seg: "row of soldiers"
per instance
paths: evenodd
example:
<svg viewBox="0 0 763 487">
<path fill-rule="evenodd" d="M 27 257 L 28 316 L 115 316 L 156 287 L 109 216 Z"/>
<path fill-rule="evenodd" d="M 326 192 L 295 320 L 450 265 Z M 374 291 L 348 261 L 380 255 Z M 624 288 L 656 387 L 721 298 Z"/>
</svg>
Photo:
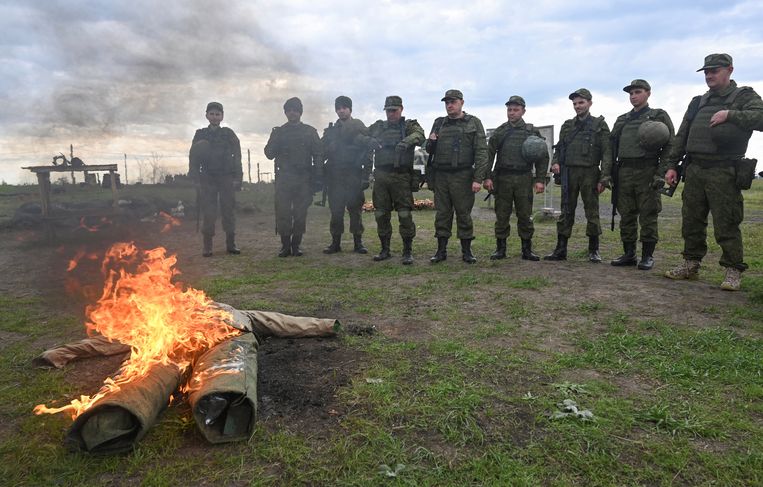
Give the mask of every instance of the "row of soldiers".
<svg viewBox="0 0 763 487">
<path fill-rule="evenodd" d="M 534 195 L 545 191 L 550 155 L 538 129 L 524 120 L 526 102 L 516 94 L 506 101 L 507 121 L 496 129 L 488 141 L 480 119 L 465 112 L 463 92 L 451 88 L 442 98 L 447 115 L 434 120 L 428 139 L 418 121 L 404 118 L 402 98 L 388 95 L 384 107 L 386 118 L 367 127 L 352 115 L 352 99 L 343 95 L 335 98 L 336 119 L 319 138 L 316 129 L 301 122 L 303 107 L 299 98 L 291 98 L 283 105 L 287 123 L 273 130 L 263 152 L 275 162 L 275 188 L 276 230 L 281 239 L 280 257 L 302 256 L 301 241 L 305 231 L 307 210 L 316 191 L 326 188 L 331 216 L 330 226 L 331 242 L 324 250 L 327 255 L 340 252 L 346 210 L 355 253 L 365 254 L 361 210 L 373 170 L 373 204 L 381 250 L 373 259 L 379 262 L 391 258 L 392 214 L 396 210 L 403 244 L 402 264 L 413 264 L 413 194 L 420 185 L 414 169 L 414 150 L 420 146 L 429 154 L 426 170 L 427 186 L 434 191 L 436 252 L 429 260 L 434 264 L 445 260 L 455 214 L 462 261 L 471 264 L 477 262 L 470 245 L 474 237 L 471 214 L 477 192 L 484 188 L 495 195 L 495 250 L 490 259 L 505 259 L 511 212 L 516 212 L 522 259 L 540 261 L 531 246 L 534 230 L 531 214 Z M 739 87 L 731 78 L 733 63 L 729 54 L 710 54 L 700 69 L 710 90 L 692 99 L 677 134 L 666 111 L 648 106 L 652 88 L 646 80 L 636 79 L 622 89 L 629 94 L 632 110 L 618 117 L 611 131 L 603 117 L 591 115 L 592 93 L 583 87 L 569 94 L 576 116 L 563 122 L 550 169 L 562 189 L 562 211 L 557 223 L 557 245 L 544 260 L 565 261 L 578 199 L 582 198 L 587 222 L 588 260 L 601 263 L 599 196 L 605 189 L 614 189 L 624 253 L 610 264 L 648 270 L 653 267 L 661 203 L 659 189 L 673 188 L 684 178 L 682 225 L 684 262 L 665 274 L 672 279 L 697 279 L 700 263 L 706 252 L 707 213 L 713 213 L 715 236 L 723 252 L 720 263 L 727 270 L 721 288 L 738 291 L 744 263 L 740 228 L 743 212 L 742 189 L 750 185 L 756 162 L 744 158 L 752 130 L 763 130 L 763 102 L 751 87 Z M 197 131 L 191 150 L 190 173 L 202 187 L 204 255 L 211 256 L 217 201 L 221 206 L 228 253 L 240 253 L 234 242 L 233 198 L 231 189 L 240 188 L 242 176 L 240 146 L 232 130 L 220 126 L 223 116 L 222 106 L 214 101 L 207 108 L 208 127 Z M 641 257 L 637 259 L 636 244 L 641 240 Z"/>
</svg>

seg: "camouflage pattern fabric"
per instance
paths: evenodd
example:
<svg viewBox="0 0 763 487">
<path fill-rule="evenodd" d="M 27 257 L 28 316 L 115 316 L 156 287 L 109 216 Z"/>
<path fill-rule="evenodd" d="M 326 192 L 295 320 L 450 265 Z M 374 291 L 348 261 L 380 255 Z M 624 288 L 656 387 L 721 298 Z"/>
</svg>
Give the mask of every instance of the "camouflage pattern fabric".
<svg viewBox="0 0 763 487">
<path fill-rule="evenodd" d="M 475 195 L 472 191 L 473 172 L 470 168 L 456 171 L 446 171 L 438 170 L 435 177 L 434 200 L 436 213 L 435 218 L 435 238 L 443 237 L 450 238 L 452 231 L 453 215 L 455 211 L 457 226 L 457 235 L 459 239 L 473 239 L 473 224 L 471 213 L 475 200 Z"/>
<path fill-rule="evenodd" d="M 391 236 L 393 231 L 391 223 L 391 214 L 393 210 L 398 212 L 399 231 L 402 238 L 413 238 L 416 234 L 416 228 L 412 217 L 413 201 L 413 195 L 411 189 L 411 180 L 414 175 L 410 172 L 388 172 L 376 170 L 373 191 L 373 202 L 379 237 Z"/>
<path fill-rule="evenodd" d="M 596 190 L 600 175 L 599 167 L 588 167 L 574 166 L 568 168 L 569 172 L 568 187 L 568 198 L 567 211 L 561 214 L 557 223 L 557 234 L 569 238 L 574 224 L 576 208 L 579 194 L 583 202 L 587 221 L 586 233 L 588 237 L 601 235 L 601 230 L 599 212 L 599 196 Z"/>
<path fill-rule="evenodd" d="M 529 171 L 523 174 L 497 174 L 493 180 L 495 188 L 495 211 L 496 215 L 495 234 L 496 239 L 506 239 L 510 234 L 510 217 L 514 208 L 516 209 L 518 233 L 521 239 L 526 240 L 531 239 L 534 234 L 534 227 L 532 219 L 533 195 L 533 176 Z"/>
<path fill-rule="evenodd" d="M 662 209 L 660 194 L 653 188 L 655 169 L 654 165 L 646 166 L 633 166 L 625 165 L 618 170 L 618 192 L 617 210 L 620 214 L 620 234 L 622 242 L 658 242 L 658 216 Z M 639 223 L 641 227 L 641 234 L 639 240 Z"/>
<path fill-rule="evenodd" d="M 230 174 L 223 174 L 215 175 L 202 173 L 200 177 L 200 188 L 202 219 L 202 225 L 201 232 L 203 235 L 214 236 L 219 202 L 219 208 L 222 221 L 222 227 L 225 233 L 235 233 L 235 186 L 238 181 L 234 175 Z"/>
</svg>

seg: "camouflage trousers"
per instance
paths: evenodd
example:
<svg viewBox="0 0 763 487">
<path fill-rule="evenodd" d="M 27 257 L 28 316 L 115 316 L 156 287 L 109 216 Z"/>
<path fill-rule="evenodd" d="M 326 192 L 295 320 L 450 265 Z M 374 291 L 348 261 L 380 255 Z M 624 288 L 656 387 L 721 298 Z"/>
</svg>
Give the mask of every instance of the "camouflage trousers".
<svg viewBox="0 0 763 487">
<path fill-rule="evenodd" d="M 566 237 L 570 237 L 575 218 L 575 213 L 579 195 L 583 202 L 587 223 L 586 236 L 597 236 L 601 234 L 599 211 L 599 196 L 597 192 L 597 185 L 599 181 L 600 171 L 598 167 L 584 167 L 572 166 L 567 168 L 569 170 L 567 194 L 568 204 L 566 205 L 562 202 L 562 212 L 557 223 L 557 234 Z"/>
<path fill-rule="evenodd" d="M 327 189 L 327 197 L 331 215 L 330 224 L 330 232 L 331 236 L 344 234 L 344 214 L 346 209 L 349 214 L 349 230 L 354 235 L 362 235 L 364 228 L 362 222 L 362 206 L 366 198 L 361 188 L 361 169 L 334 167 L 328 168 Z"/>
<path fill-rule="evenodd" d="M 620 235 L 623 242 L 636 242 L 639 238 L 639 224 L 641 228 L 640 242 L 658 242 L 658 216 L 662 209 L 661 196 L 653 187 L 655 168 L 651 166 L 634 166 L 624 165 L 619 170 L 617 183 L 618 191 L 617 209 L 620 214 Z"/>
<path fill-rule="evenodd" d="M 275 210 L 276 232 L 281 236 L 302 235 L 306 232 L 306 221 L 308 209 L 312 202 L 312 194 L 309 173 L 279 173 L 275 180 Z"/>
<path fill-rule="evenodd" d="M 496 239 L 506 239 L 510 234 L 510 217 L 514 208 L 516 208 L 518 234 L 522 240 L 532 239 L 534 232 L 534 227 L 532 219 L 533 197 L 533 177 L 529 171 L 521 174 L 512 174 L 508 173 L 498 174 L 493 180 L 495 188 L 495 211 L 496 215 L 495 234 Z"/>
<path fill-rule="evenodd" d="M 742 192 L 736 186 L 736 170 L 730 160 L 726 166 L 702 168 L 695 162 L 686 167 L 685 180 L 682 196 L 682 236 L 684 240 L 684 249 L 682 253 L 685 259 L 701 261 L 707 252 L 707 236 L 708 214 L 712 214 L 715 239 L 723 251 L 719 264 L 724 267 L 733 267 L 741 271 L 746 270 L 748 266 L 743 262 L 743 245 L 740 225 L 744 217 Z"/>
<path fill-rule="evenodd" d="M 434 201 L 436 213 L 435 218 L 435 236 L 450 238 L 452 233 L 453 215 L 455 211 L 457 225 L 457 235 L 459 239 L 474 239 L 471 213 L 475 200 L 475 195 L 472 191 L 473 171 L 470 167 L 462 170 L 452 171 L 436 170 L 434 177 Z"/>
<path fill-rule="evenodd" d="M 393 231 L 391 223 L 391 214 L 393 210 L 398 212 L 399 231 L 402 238 L 415 238 L 416 228 L 412 218 L 413 198 L 411 187 L 413 176 L 411 172 L 389 172 L 377 170 L 374 173 L 374 181 L 372 197 L 375 210 L 375 218 L 377 223 L 378 235 L 382 237 L 391 236 Z"/>
<path fill-rule="evenodd" d="M 218 210 L 218 202 L 224 232 L 229 233 L 235 233 L 235 192 L 234 185 L 235 177 L 232 175 L 220 175 L 200 174 L 200 195 L 201 211 L 203 218 L 201 233 L 210 236 L 215 235 L 215 229 Z"/>
</svg>

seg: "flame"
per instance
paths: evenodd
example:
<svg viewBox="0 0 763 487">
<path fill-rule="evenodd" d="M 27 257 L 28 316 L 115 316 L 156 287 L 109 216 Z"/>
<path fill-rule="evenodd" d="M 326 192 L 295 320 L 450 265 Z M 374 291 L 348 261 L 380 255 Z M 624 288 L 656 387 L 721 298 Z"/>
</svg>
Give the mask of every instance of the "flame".
<svg viewBox="0 0 763 487">
<path fill-rule="evenodd" d="M 131 353 L 114 379 L 108 377 L 99 391 L 93 396 L 83 396 L 60 408 L 49 408 L 41 404 L 34 408 L 35 414 L 69 412 L 73 419 L 92 407 L 101 398 L 120 389 L 122 385 L 144 377 L 154 364 L 176 365 L 182 374 L 198 355 L 217 343 L 241 332 L 225 323 L 232 318 L 229 313 L 220 309 L 201 291 L 189 287 L 184 290 L 181 283 L 172 283 L 179 272 L 175 267 L 177 260 L 175 255 L 166 256 L 166 249 L 160 247 L 147 251 L 140 250 L 132 243 L 116 243 L 108 250 L 101 266 L 102 272 L 106 278 L 102 294 L 97 303 L 86 308 L 88 334 L 97 333 L 131 347 Z"/>
<path fill-rule="evenodd" d="M 98 223 L 94 225 L 90 226 L 86 223 L 86 217 L 82 216 L 80 220 L 78 228 L 81 228 L 89 232 L 97 232 L 105 226 L 112 224 L 111 220 L 106 217 L 101 217 Z"/>
<path fill-rule="evenodd" d="M 166 222 L 161 231 L 161 233 L 165 233 L 169 231 L 174 227 L 181 225 L 181 221 L 178 219 L 163 211 L 159 211 L 159 216 L 163 218 Z"/>
</svg>

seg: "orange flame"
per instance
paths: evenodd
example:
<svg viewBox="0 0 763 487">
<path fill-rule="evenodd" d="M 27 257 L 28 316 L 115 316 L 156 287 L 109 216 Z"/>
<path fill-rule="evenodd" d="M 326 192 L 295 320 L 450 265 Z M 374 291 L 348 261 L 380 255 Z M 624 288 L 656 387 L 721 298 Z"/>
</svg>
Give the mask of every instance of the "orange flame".
<svg viewBox="0 0 763 487">
<path fill-rule="evenodd" d="M 121 385 L 143 378 L 154 364 L 176 365 L 182 374 L 198 355 L 217 343 L 241 332 L 225 323 L 232 318 L 229 313 L 216 307 L 203 291 L 190 288 L 183 289 L 182 284 L 171 282 L 180 272 L 175 269 L 176 255 L 167 256 L 164 247 L 141 251 L 132 243 L 116 243 L 108 250 L 101 267 L 106 279 L 102 295 L 96 304 L 86 307 L 88 333 L 99 333 L 108 338 L 131 346 L 131 355 L 122 366 L 116 377 L 106 379 L 101 389 L 93 396 L 83 396 L 60 408 L 49 408 L 41 404 L 34 408 L 35 414 L 69 412 L 73 419 L 90 408 L 101 398 L 120 389 Z"/>
<path fill-rule="evenodd" d="M 165 233 L 169 231 L 174 227 L 181 225 L 181 221 L 178 219 L 163 211 L 159 211 L 159 216 L 163 218 L 166 222 L 161 231 L 161 233 Z"/>
</svg>

